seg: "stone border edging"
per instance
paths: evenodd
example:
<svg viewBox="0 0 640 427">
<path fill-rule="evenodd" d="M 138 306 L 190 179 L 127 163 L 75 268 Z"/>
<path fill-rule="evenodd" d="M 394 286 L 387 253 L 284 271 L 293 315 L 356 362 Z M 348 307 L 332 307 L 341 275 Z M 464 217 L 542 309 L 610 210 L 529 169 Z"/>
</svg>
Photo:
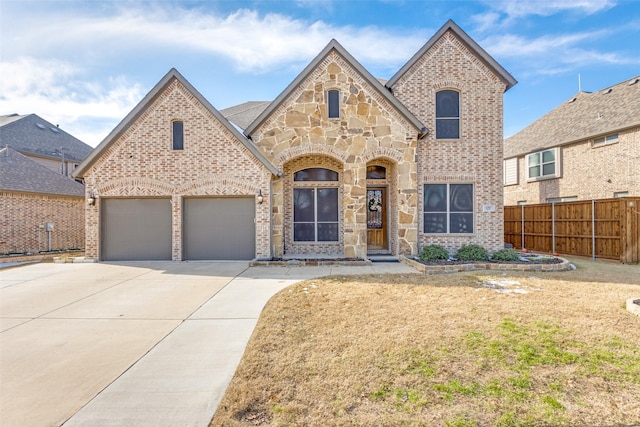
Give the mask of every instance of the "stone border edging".
<svg viewBox="0 0 640 427">
<path fill-rule="evenodd" d="M 633 314 L 640 316 L 640 298 L 631 298 L 626 301 L 626 309 Z"/>
<path fill-rule="evenodd" d="M 68 252 L 57 252 L 41 253 L 25 255 L 9 255 L 0 257 L 0 263 L 19 262 L 40 262 L 46 260 L 54 260 L 55 258 L 68 257 L 79 257 L 84 255 L 84 251 L 72 251 Z"/>
<path fill-rule="evenodd" d="M 266 260 L 254 260 L 249 263 L 249 267 L 262 266 L 282 266 L 293 267 L 316 266 L 341 265 L 346 266 L 367 266 L 373 263 L 369 260 L 350 260 L 352 261 L 323 259 L 318 260 L 308 259 L 293 259 L 291 260 L 280 260 L 276 261 Z"/>
<path fill-rule="evenodd" d="M 405 256 L 399 255 L 400 262 L 403 262 L 421 272 L 427 274 L 446 274 L 466 271 L 485 270 L 500 270 L 523 271 L 566 271 L 571 269 L 571 265 L 568 260 L 561 258 L 563 262 L 558 264 L 508 264 L 488 263 L 478 262 L 466 264 L 438 265 L 426 265 Z"/>
</svg>

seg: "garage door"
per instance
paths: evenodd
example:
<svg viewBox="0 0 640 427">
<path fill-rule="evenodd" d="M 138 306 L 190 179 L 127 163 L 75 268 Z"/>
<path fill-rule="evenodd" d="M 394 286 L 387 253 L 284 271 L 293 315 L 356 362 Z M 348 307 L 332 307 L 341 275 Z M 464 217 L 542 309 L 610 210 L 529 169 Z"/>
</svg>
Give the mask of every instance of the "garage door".
<svg viewBox="0 0 640 427">
<path fill-rule="evenodd" d="M 254 197 L 240 198 L 184 198 L 183 227 L 184 259 L 189 260 L 252 260 L 255 256 L 255 201 Z"/>
<path fill-rule="evenodd" d="M 108 199 L 102 199 L 101 256 L 102 260 L 171 260 L 171 238 L 172 220 L 170 199 Z"/>
</svg>

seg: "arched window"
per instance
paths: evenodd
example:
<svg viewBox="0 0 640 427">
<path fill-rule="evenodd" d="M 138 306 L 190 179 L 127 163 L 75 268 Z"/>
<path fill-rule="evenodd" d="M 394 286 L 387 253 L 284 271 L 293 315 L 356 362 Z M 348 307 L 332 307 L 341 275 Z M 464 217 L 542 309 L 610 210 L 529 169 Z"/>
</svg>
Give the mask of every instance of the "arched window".
<svg viewBox="0 0 640 427">
<path fill-rule="evenodd" d="M 339 240 L 339 192 L 336 185 L 339 179 L 338 173 L 329 169 L 321 168 L 308 168 L 294 173 L 294 182 L 305 182 L 313 184 L 293 189 L 293 236 L 295 242 L 334 242 Z"/>
<path fill-rule="evenodd" d="M 442 90 L 436 93 L 436 139 L 459 139 L 460 135 L 460 99 L 459 92 L 452 90 Z"/>
<path fill-rule="evenodd" d="M 386 168 L 382 166 L 377 165 L 373 165 L 371 166 L 367 166 L 366 175 L 366 179 L 386 179 Z"/>
</svg>

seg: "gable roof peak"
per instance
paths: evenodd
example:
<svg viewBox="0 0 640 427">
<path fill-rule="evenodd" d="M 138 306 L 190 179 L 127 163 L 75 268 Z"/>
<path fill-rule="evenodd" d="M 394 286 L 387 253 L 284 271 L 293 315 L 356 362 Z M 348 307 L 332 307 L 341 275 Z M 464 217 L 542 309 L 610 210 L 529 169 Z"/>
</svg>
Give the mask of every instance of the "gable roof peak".
<svg viewBox="0 0 640 427">
<path fill-rule="evenodd" d="M 413 66 L 436 42 L 442 38 L 447 31 L 452 31 L 465 46 L 469 49 L 497 76 L 506 84 L 505 92 L 518 83 L 516 79 L 494 59 L 475 41 L 450 18 L 414 55 L 387 83 L 387 87 L 390 88 L 402 78 Z"/>
</svg>

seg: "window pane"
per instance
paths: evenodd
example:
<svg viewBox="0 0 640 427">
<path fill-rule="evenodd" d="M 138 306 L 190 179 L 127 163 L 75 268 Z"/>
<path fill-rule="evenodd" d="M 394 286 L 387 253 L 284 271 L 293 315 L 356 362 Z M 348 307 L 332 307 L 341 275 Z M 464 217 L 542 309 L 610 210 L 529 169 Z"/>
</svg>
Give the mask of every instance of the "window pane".
<svg viewBox="0 0 640 427">
<path fill-rule="evenodd" d="M 314 215 L 314 189 L 294 189 L 294 222 L 312 222 L 315 220 Z"/>
<path fill-rule="evenodd" d="M 318 223 L 318 241 L 338 241 L 338 223 Z"/>
<path fill-rule="evenodd" d="M 539 177 L 540 175 L 540 166 L 529 167 L 529 176 L 530 178 Z"/>
<path fill-rule="evenodd" d="M 378 166 L 377 165 L 373 166 L 369 166 L 367 167 L 366 178 L 369 179 L 385 179 L 386 177 L 386 168 L 382 166 Z"/>
<path fill-rule="evenodd" d="M 446 212 L 447 208 L 446 188 L 446 184 L 426 184 L 424 187 L 424 212 Z"/>
<path fill-rule="evenodd" d="M 535 166 L 540 164 L 540 153 L 535 153 L 528 156 L 528 165 L 531 166 Z"/>
<path fill-rule="evenodd" d="M 338 189 L 334 188 L 321 188 L 317 190 L 317 220 L 323 222 L 338 221 Z"/>
<path fill-rule="evenodd" d="M 450 212 L 473 212 L 473 186 L 470 184 L 450 184 Z"/>
<path fill-rule="evenodd" d="M 609 135 L 606 137 L 606 141 L 609 142 L 614 142 L 618 140 L 618 134 L 612 134 L 614 135 Z"/>
<path fill-rule="evenodd" d="M 315 237 L 314 224 L 312 223 L 294 223 L 294 241 L 315 241 Z"/>
<path fill-rule="evenodd" d="M 450 223 L 450 233 L 473 233 L 473 213 L 452 213 L 450 216 L 451 225 Z"/>
<path fill-rule="evenodd" d="M 173 139 L 172 146 L 173 150 L 183 150 L 183 121 L 172 121 L 172 135 Z"/>
<path fill-rule="evenodd" d="M 436 119 L 436 139 L 459 139 L 459 119 Z"/>
<path fill-rule="evenodd" d="M 447 213 L 425 213 L 424 218 L 424 233 L 447 233 Z"/>
<path fill-rule="evenodd" d="M 294 173 L 294 181 L 338 181 L 338 173 L 334 171 L 328 169 L 322 168 L 309 168 Z"/>
<path fill-rule="evenodd" d="M 554 175 L 555 175 L 555 163 L 550 163 L 548 164 L 544 164 L 543 167 L 543 176 Z"/>
<path fill-rule="evenodd" d="M 436 93 L 436 118 L 449 117 L 459 117 L 459 93 L 455 91 L 449 90 L 444 90 Z"/>
<path fill-rule="evenodd" d="M 543 159 L 543 163 L 551 162 L 554 161 L 555 157 L 555 150 L 550 150 L 548 151 L 544 151 L 542 154 Z"/>
<path fill-rule="evenodd" d="M 339 109 L 339 96 L 340 92 L 336 90 L 329 90 L 328 93 L 328 118 L 340 118 Z"/>
</svg>

